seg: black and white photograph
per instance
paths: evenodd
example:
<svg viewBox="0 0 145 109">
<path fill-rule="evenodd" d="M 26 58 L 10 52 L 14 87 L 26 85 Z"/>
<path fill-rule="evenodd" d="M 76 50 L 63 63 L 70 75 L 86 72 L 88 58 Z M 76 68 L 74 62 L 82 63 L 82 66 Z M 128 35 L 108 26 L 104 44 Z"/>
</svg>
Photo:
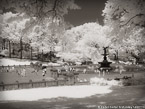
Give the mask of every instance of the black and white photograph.
<svg viewBox="0 0 145 109">
<path fill-rule="evenodd" d="M 0 109 L 145 109 L 145 0 L 0 0 Z"/>
</svg>

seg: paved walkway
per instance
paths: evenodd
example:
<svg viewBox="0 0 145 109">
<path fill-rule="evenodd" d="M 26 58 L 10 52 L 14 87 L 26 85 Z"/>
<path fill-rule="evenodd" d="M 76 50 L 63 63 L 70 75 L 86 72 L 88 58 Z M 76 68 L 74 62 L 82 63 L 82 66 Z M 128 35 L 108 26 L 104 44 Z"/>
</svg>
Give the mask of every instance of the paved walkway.
<svg viewBox="0 0 145 109">
<path fill-rule="evenodd" d="M 103 108 L 104 107 L 100 108 L 100 106 L 108 106 L 111 108 L 105 108 L 108 109 L 113 109 L 110 107 L 117 106 L 115 107 L 122 106 L 122 107 L 129 106 L 136 106 L 136 108 L 134 109 L 145 109 L 144 105 L 145 107 L 145 96 L 144 92 L 145 88 L 145 85 L 141 85 L 143 86 L 136 86 L 120 87 L 116 87 L 112 88 L 113 90 L 113 92 L 105 95 L 96 95 L 89 97 L 88 97 L 81 99 L 75 99 L 65 98 L 59 97 L 61 98 L 46 99 L 38 101 L 32 102 L 28 101 L 30 102 L 6 102 L 0 103 L 0 108 L 2 109 L 105 109 Z M 124 109 L 129 109 L 127 108 L 121 108 Z M 75 95 L 75 92 L 74 93 Z"/>
</svg>

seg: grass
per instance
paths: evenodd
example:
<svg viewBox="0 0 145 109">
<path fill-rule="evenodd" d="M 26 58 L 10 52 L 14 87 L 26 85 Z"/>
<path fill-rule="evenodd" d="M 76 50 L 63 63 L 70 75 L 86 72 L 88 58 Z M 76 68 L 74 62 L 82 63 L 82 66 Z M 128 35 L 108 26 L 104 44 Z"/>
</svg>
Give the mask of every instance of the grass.
<svg viewBox="0 0 145 109">
<path fill-rule="evenodd" d="M 41 68 L 37 73 L 36 75 L 36 73 L 32 73 L 34 70 L 35 69 L 29 66 L 25 66 L 21 67 L 17 66 L 14 70 L 10 70 L 9 72 L 3 71 L 0 72 L 0 82 L 7 83 L 5 84 L 10 83 L 15 83 L 17 81 L 21 82 L 19 83 L 25 82 L 29 82 L 29 80 L 36 81 L 42 81 L 44 79 L 49 80 L 47 79 L 53 78 L 52 76 L 52 72 L 49 70 L 52 68 L 48 67 L 47 68 L 46 74 L 43 78 L 42 74 L 43 72 Z M 129 76 L 131 77 L 133 73 L 136 79 L 137 78 L 138 81 L 140 77 L 141 78 L 144 78 L 145 76 L 144 71 L 127 71 L 122 73 L 122 75 L 118 74 L 120 73 L 118 72 L 111 71 L 108 75 L 107 73 L 104 77 L 102 73 L 101 73 L 99 77 L 99 73 L 95 73 L 94 70 L 90 70 L 90 68 L 86 73 L 86 74 L 83 73 L 83 69 L 88 67 L 86 66 L 81 66 L 83 67 L 78 66 L 80 75 L 79 73 L 78 78 L 81 80 L 85 80 L 89 81 L 91 77 L 97 77 L 102 78 L 102 77 L 106 79 L 123 78 L 125 76 Z M 16 72 L 18 71 L 19 73 L 19 71 L 24 68 L 26 69 L 26 77 L 23 77 Z"/>
<path fill-rule="evenodd" d="M 113 79 L 117 77 L 119 78 L 123 78 L 125 76 L 132 76 L 132 74 L 134 74 L 134 78 L 135 79 L 126 81 L 127 84 L 133 81 L 134 83 L 134 85 L 122 87 L 112 87 L 112 92 L 108 94 L 102 95 L 96 95 L 89 97 L 79 99 L 65 98 L 61 97 L 49 99 L 45 99 L 37 101 L 26 102 L 22 101 L 1 102 L 0 104 L 0 108 L 3 109 L 50 109 L 103 109 L 103 107 L 101 108 L 98 106 L 110 106 L 110 107 L 106 109 L 112 109 L 111 106 L 145 106 L 145 98 L 144 94 L 145 86 L 145 71 L 141 71 L 143 70 L 139 71 L 127 71 L 122 73 L 122 75 L 119 74 L 119 72 L 113 72 L 113 71 L 108 74 L 107 74 L 104 76 L 99 76 L 99 74 L 97 73 L 88 72 L 85 74 L 81 73 L 78 77 L 83 80 L 83 79 L 90 80 L 90 78 L 95 77 L 103 78 L 108 79 Z M 4 82 L 5 83 L 13 83 L 17 81 L 22 82 L 28 82 L 30 79 L 34 81 L 40 81 L 43 79 L 49 79 L 51 76 L 50 68 L 47 68 L 47 73 L 45 77 L 42 76 L 42 70 L 39 71 L 37 76 L 35 73 L 31 73 L 34 69 L 30 67 L 27 67 L 26 69 L 26 73 L 27 71 L 26 77 L 21 77 L 21 76 L 17 74 L 15 70 L 10 72 L 1 72 L 0 75 L 0 80 Z M 143 109 L 143 107 L 137 107 L 137 109 Z M 18 67 L 16 68 L 20 70 L 22 68 L 20 68 Z"/>
</svg>

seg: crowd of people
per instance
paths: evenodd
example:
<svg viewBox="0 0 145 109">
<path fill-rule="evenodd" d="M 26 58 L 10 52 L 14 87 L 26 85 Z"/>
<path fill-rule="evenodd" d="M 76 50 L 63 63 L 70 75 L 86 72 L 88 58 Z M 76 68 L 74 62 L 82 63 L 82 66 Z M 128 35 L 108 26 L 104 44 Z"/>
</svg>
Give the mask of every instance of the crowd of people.
<svg viewBox="0 0 145 109">
<path fill-rule="evenodd" d="M 8 73 L 11 72 L 9 73 L 14 72 L 18 74 L 18 75 L 22 77 L 26 77 L 27 75 L 27 69 L 28 67 L 32 68 L 31 74 L 32 73 L 37 75 L 41 72 L 43 77 L 47 75 L 45 74 L 49 73 L 47 72 L 52 70 L 46 70 L 49 69 L 55 69 L 55 73 L 58 75 L 61 75 L 63 73 L 68 73 L 66 74 L 73 73 L 81 73 L 85 74 L 89 71 L 87 70 L 94 72 L 94 73 L 98 73 L 99 77 L 101 74 L 102 73 L 103 75 L 104 77 L 105 73 L 109 74 L 109 70 L 104 71 L 106 72 L 103 71 L 101 72 L 98 68 L 98 66 L 95 66 L 91 65 L 81 68 L 75 67 L 77 66 L 72 66 L 68 64 L 64 64 L 63 66 L 59 67 L 49 67 L 49 68 L 46 66 L 42 65 L 42 63 L 34 63 L 36 64 L 31 63 L 30 66 L 23 65 L 22 67 L 22 65 L 16 66 L 1 66 L 0 69 L 1 69 L 0 71 L 1 73 L 6 72 Z M 113 71 L 119 72 L 120 75 L 125 71 L 124 67 L 121 65 L 117 64 L 115 67 L 115 70 Z"/>
<path fill-rule="evenodd" d="M 26 77 L 26 66 L 22 66 L 20 65 L 18 66 L 1 66 L 0 69 L 0 73 L 13 73 L 14 72 L 20 76 L 25 77 Z"/>
</svg>

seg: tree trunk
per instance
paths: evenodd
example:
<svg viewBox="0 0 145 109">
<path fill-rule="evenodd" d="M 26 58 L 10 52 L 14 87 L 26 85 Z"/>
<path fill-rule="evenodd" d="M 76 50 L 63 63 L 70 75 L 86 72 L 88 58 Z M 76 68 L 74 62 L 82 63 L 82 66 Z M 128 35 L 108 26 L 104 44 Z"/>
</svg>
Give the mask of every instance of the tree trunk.
<svg viewBox="0 0 145 109">
<path fill-rule="evenodd" d="M 11 58 L 11 43 L 12 42 L 8 41 L 9 45 L 9 58 Z"/>
<path fill-rule="evenodd" d="M 116 60 L 120 59 L 118 57 L 118 50 L 116 50 Z"/>
<path fill-rule="evenodd" d="M 4 39 L 2 42 L 2 50 L 4 50 Z"/>
<path fill-rule="evenodd" d="M 43 49 L 41 55 L 41 59 L 43 62 Z"/>
<path fill-rule="evenodd" d="M 51 63 L 52 61 L 52 51 L 50 51 L 49 55 L 49 59 Z"/>
<path fill-rule="evenodd" d="M 32 61 L 32 46 L 30 49 L 30 58 Z"/>
<path fill-rule="evenodd" d="M 118 60 L 118 50 L 115 50 L 114 56 L 114 60 Z"/>
<path fill-rule="evenodd" d="M 5 39 L 3 39 L 3 50 L 5 50 L 6 49 L 5 44 Z"/>
<path fill-rule="evenodd" d="M 134 59 L 135 57 L 135 64 L 139 64 L 138 63 L 140 59 L 140 57 L 134 53 L 132 52 L 131 51 L 131 55 Z"/>
<path fill-rule="evenodd" d="M 114 60 L 117 60 L 117 57 L 115 53 L 113 54 L 114 56 Z"/>
<path fill-rule="evenodd" d="M 22 37 L 20 40 L 20 59 L 22 59 L 23 53 L 23 48 Z"/>
<path fill-rule="evenodd" d="M 37 47 L 37 59 L 39 59 L 39 49 Z"/>
<path fill-rule="evenodd" d="M 3 48 L 5 49 L 9 49 L 9 40 L 5 39 L 3 41 L 3 46 L 4 44 Z"/>
<path fill-rule="evenodd" d="M 12 41 L 12 55 L 15 55 L 15 49 L 14 51 L 15 47 L 14 49 L 14 43 Z"/>
</svg>

